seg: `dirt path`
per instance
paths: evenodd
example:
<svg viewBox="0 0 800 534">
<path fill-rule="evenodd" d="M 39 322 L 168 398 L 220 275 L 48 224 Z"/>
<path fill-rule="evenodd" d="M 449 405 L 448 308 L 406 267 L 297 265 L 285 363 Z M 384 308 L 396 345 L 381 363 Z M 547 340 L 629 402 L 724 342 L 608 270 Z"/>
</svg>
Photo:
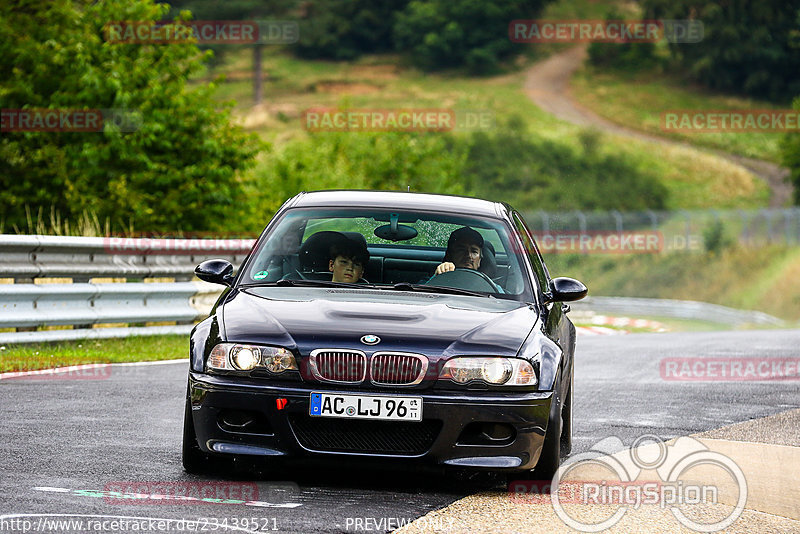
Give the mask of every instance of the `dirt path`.
<svg viewBox="0 0 800 534">
<path fill-rule="evenodd" d="M 561 119 L 582 126 L 592 126 L 605 132 L 663 145 L 672 145 L 710 152 L 733 163 L 745 168 L 766 182 L 771 190 L 770 207 L 783 207 L 790 201 L 792 194 L 792 186 L 784 180 L 789 175 L 789 170 L 773 163 L 727 153 L 711 149 L 702 149 L 684 142 L 672 140 L 619 125 L 595 113 L 574 100 L 569 90 L 569 81 L 572 75 L 582 64 L 587 54 L 587 46 L 577 46 L 552 56 L 532 66 L 528 72 L 524 87 L 526 93 L 539 107 Z"/>
</svg>

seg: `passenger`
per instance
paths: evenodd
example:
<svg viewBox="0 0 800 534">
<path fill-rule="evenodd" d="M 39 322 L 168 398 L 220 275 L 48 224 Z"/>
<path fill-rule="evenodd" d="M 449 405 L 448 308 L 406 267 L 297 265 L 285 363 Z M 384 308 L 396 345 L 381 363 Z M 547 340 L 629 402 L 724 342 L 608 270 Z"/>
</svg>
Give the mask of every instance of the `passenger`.
<svg viewBox="0 0 800 534">
<path fill-rule="evenodd" d="M 355 283 L 362 281 L 362 277 L 365 267 L 369 261 L 369 252 L 365 247 L 350 239 L 345 238 L 342 242 L 334 244 L 331 248 L 331 258 L 329 262 L 329 271 L 333 272 L 332 279 L 333 282 Z"/>
<path fill-rule="evenodd" d="M 462 227 L 452 232 L 449 238 L 444 260 L 436 269 L 434 274 L 437 275 L 460 268 L 478 270 L 481 264 L 483 245 L 484 247 L 484 240 L 480 233 L 469 227 Z"/>
</svg>

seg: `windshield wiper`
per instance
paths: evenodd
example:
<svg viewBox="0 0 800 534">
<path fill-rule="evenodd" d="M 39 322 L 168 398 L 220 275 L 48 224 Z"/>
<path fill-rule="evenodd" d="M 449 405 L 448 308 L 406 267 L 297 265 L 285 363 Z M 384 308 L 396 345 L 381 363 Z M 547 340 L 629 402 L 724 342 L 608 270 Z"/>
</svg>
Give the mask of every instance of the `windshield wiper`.
<svg viewBox="0 0 800 534">
<path fill-rule="evenodd" d="M 241 287 L 267 287 L 271 286 L 282 287 L 342 287 L 362 289 L 374 287 L 368 284 L 359 284 L 353 283 L 335 282 L 323 280 L 297 279 L 282 279 L 272 282 L 246 284 L 242 284 Z"/>
<path fill-rule="evenodd" d="M 493 295 L 480 292 L 457 288 L 442 286 L 415 284 L 405 282 L 401 282 L 391 286 L 393 289 L 405 291 L 416 291 L 432 293 L 440 293 L 462 295 L 495 298 Z"/>
<path fill-rule="evenodd" d="M 414 291 L 430 293 L 450 294 L 472 296 L 495 298 L 494 295 L 481 292 L 443 286 L 435 286 L 402 282 L 391 285 L 359 284 L 353 283 L 335 282 L 323 280 L 297 279 L 282 279 L 272 282 L 241 284 L 241 287 L 247 288 L 254 287 L 327 287 L 361 289 L 378 289 L 389 290 Z"/>
</svg>

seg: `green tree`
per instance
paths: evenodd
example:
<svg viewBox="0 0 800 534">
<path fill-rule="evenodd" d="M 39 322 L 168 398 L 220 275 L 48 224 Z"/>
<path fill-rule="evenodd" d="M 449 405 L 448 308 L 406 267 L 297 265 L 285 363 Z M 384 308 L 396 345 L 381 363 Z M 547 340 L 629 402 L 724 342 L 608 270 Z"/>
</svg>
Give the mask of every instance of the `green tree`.
<svg viewBox="0 0 800 534">
<path fill-rule="evenodd" d="M 569 145 L 530 136 L 522 120 L 517 117 L 513 117 L 493 134 L 478 132 L 470 137 L 465 165 L 462 175 L 468 190 L 477 196 L 493 200 L 508 201 L 521 210 L 538 208 L 552 210 L 590 209 L 601 210 L 619 209 L 626 210 L 660 209 L 664 207 L 667 199 L 667 190 L 654 174 L 639 170 L 619 155 L 602 153 L 597 150 L 597 134 L 590 132 L 582 136 L 583 149 L 575 149 Z"/>
<path fill-rule="evenodd" d="M 511 42 L 508 35 L 509 22 L 516 19 L 535 19 L 550 0 L 413 0 L 402 13 L 398 14 L 394 34 L 395 48 L 409 54 L 412 62 L 419 67 L 428 70 L 458 67 L 466 67 L 473 74 L 487 74 L 497 69 L 499 61 L 521 50 L 521 45 Z"/>
<path fill-rule="evenodd" d="M 258 21 L 284 19 L 297 5 L 297 0 L 171 0 L 171 18 L 178 16 L 181 11 L 186 10 L 191 12 L 194 20 L 254 20 Z M 263 99 L 262 81 L 263 77 L 262 56 L 263 43 L 258 43 L 251 46 L 253 53 L 254 104 L 259 104 Z M 209 45 L 200 47 L 214 50 L 214 59 L 218 62 L 231 45 Z"/>
<path fill-rule="evenodd" d="M 670 43 L 670 51 L 678 66 L 692 78 L 713 89 L 740 93 L 776 101 L 787 101 L 800 93 L 800 2 L 796 0 L 761 0 L 752 2 L 723 0 L 644 0 L 645 19 L 694 19 L 703 23 L 704 38 L 698 43 Z"/>
<path fill-rule="evenodd" d="M 781 143 L 783 164 L 790 169 L 790 174 L 788 178 L 794 186 L 793 197 L 795 205 L 800 205 L 800 134 L 796 132 L 785 134 Z M 800 111 L 800 97 L 794 100 L 793 108 Z"/>
<path fill-rule="evenodd" d="M 392 30 L 397 13 L 404 9 L 409 0 L 387 0 L 376 2 L 369 0 L 312 0 L 304 3 L 301 15 L 299 41 L 293 47 L 294 51 L 299 57 L 344 60 L 352 59 L 366 53 L 375 53 L 393 50 Z"/>
<path fill-rule="evenodd" d="M 588 47 L 589 61 L 596 66 L 611 67 L 626 70 L 635 70 L 655 66 L 656 60 L 654 53 L 655 47 L 653 42 L 637 42 L 633 40 L 626 42 L 619 42 L 607 43 L 594 41 Z M 606 21 L 621 20 L 627 19 L 613 7 L 606 16 Z"/>
<path fill-rule="evenodd" d="M 117 44 L 105 41 L 103 24 L 114 21 L 159 21 L 169 7 L 149 0 L 47 1 L 6 0 L 0 8 L 0 98 L 3 108 L 98 109 L 127 110 L 141 119 L 136 130 L 128 133 L 107 125 L 102 132 L 34 132 L 4 131 L 0 137 L 0 202 L 6 227 L 24 224 L 26 207 L 50 211 L 51 207 L 63 216 L 76 218 L 87 211 L 112 222 L 113 228 L 128 227 L 132 220 L 137 230 L 213 230 L 227 227 L 236 216 L 242 189 L 237 173 L 249 166 L 259 147 L 257 140 L 230 123 L 230 109 L 219 109 L 211 97 L 213 84 L 189 90 L 185 80 L 202 65 L 203 55 L 194 44 Z"/>
</svg>

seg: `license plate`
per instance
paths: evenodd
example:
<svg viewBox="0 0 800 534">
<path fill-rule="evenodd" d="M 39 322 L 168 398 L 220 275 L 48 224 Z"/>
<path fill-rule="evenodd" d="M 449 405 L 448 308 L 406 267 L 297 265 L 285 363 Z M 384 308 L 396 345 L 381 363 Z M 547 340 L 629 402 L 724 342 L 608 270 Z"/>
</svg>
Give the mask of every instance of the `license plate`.
<svg viewBox="0 0 800 534">
<path fill-rule="evenodd" d="M 422 421 L 422 397 L 370 396 L 346 394 L 334 394 L 311 392 L 309 413 L 311 416 L 360 419 L 391 420 Z"/>
</svg>

